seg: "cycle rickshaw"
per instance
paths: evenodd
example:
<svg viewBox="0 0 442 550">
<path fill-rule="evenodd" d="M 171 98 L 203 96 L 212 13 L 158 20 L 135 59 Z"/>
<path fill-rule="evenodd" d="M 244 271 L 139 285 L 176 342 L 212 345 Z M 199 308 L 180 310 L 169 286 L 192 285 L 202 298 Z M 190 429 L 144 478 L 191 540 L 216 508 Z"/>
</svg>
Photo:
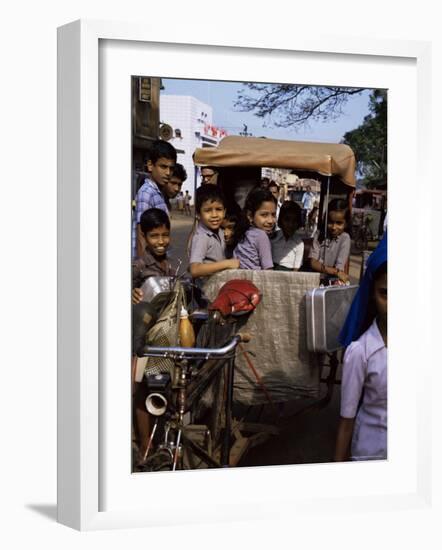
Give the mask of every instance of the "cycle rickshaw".
<svg viewBox="0 0 442 550">
<path fill-rule="evenodd" d="M 331 289 L 317 318 L 314 295 L 320 284 L 319 274 L 310 272 L 291 272 L 228 270 L 212 276 L 203 289 L 211 302 L 229 280 L 245 280 L 253 284 L 261 294 L 261 303 L 249 314 L 240 317 L 220 316 L 218 310 L 203 319 L 194 317 L 194 321 L 203 326 L 197 347 L 147 345 L 143 352 L 146 357 L 168 359 L 171 363 L 171 373 L 159 391 L 153 383 L 150 404 L 159 414 L 149 441 L 145 471 L 185 468 L 236 466 L 249 448 L 276 434 L 288 419 L 281 416 L 281 404 L 295 400 L 308 403 L 295 413 L 300 414 L 326 405 L 330 399 L 336 379 L 339 346 L 337 336 L 356 289 L 355 285 L 342 289 Z M 300 177 L 314 177 L 321 182 L 320 217 L 327 216 L 327 203 L 332 198 L 338 197 L 347 199 L 350 209 L 355 188 L 355 159 L 352 150 L 347 145 L 286 141 L 232 136 L 223 139 L 217 147 L 197 149 L 194 154 L 195 167 L 212 166 L 219 172 L 218 181 L 227 200 L 227 209 L 243 207 L 246 195 L 255 186 L 260 184 L 262 168 L 280 168 L 292 170 Z M 268 405 L 276 415 L 276 423 L 249 420 L 246 413 Z M 242 332 L 249 333 L 251 337 L 240 336 Z M 324 378 L 325 367 L 330 371 Z M 307 250 L 310 240 L 306 237 Z"/>
</svg>

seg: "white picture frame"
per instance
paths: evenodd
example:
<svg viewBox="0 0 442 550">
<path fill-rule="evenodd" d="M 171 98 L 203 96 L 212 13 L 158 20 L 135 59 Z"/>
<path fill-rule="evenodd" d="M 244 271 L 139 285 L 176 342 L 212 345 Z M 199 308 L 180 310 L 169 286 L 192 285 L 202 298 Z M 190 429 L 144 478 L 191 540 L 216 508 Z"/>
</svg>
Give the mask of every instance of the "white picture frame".
<svg viewBox="0 0 442 550">
<path fill-rule="evenodd" d="M 422 366 L 422 375 L 414 385 L 403 381 L 405 393 L 417 401 L 406 410 L 393 407 L 391 412 L 409 414 L 413 456 L 400 459 L 394 452 L 390 464 L 367 464 L 363 473 L 350 464 L 334 464 L 303 467 L 303 476 L 314 475 L 330 479 L 328 486 L 318 483 L 309 496 L 293 494 L 289 485 L 300 488 L 296 466 L 208 472 L 169 474 L 148 478 L 149 490 L 184 491 L 189 495 L 185 511 L 169 499 L 160 500 L 155 506 L 130 497 L 130 491 L 138 492 L 146 480 L 121 467 L 129 458 L 103 463 L 115 443 L 103 441 L 103 415 L 107 414 L 107 404 L 120 378 L 103 388 L 102 380 L 108 354 L 102 347 L 104 310 L 108 307 L 109 290 L 127 279 L 124 269 L 114 281 L 103 282 L 103 265 L 110 261 L 103 251 L 102 219 L 121 202 L 121 195 L 109 195 L 103 202 L 103 175 L 99 165 L 103 146 L 100 128 L 109 101 L 118 101 L 118 97 L 100 98 L 100 87 L 106 79 L 102 67 L 117 66 L 120 53 L 123 66 L 131 49 L 165 48 L 172 52 L 177 65 L 176 76 L 184 76 L 184 56 L 195 48 L 208 59 L 215 50 L 234 58 L 248 52 L 253 57 L 278 55 L 282 57 L 298 53 L 324 64 L 332 59 L 344 63 L 351 58 L 360 62 L 403 64 L 417 88 L 409 91 L 411 100 L 408 106 L 412 139 L 407 151 L 408 172 L 414 173 L 419 161 L 420 177 L 428 178 L 430 101 L 426 84 L 430 78 L 430 44 L 425 42 L 374 40 L 337 36 L 313 38 L 307 36 L 285 37 L 262 50 L 259 40 L 243 39 L 235 43 L 199 44 L 183 34 L 164 44 L 160 32 L 147 31 L 142 25 L 96 21 L 78 21 L 60 28 L 58 36 L 58 425 L 58 522 L 80 530 L 181 524 L 185 523 L 290 517 L 294 512 L 316 514 L 339 505 L 339 513 L 347 513 L 357 504 L 359 509 L 370 513 L 379 509 L 427 508 L 431 501 L 430 433 L 426 421 L 431 416 L 430 403 L 423 390 L 430 380 L 430 362 Z M 389 234 L 392 263 L 388 276 L 397 281 L 404 259 L 393 250 L 400 234 L 399 209 L 410 204 L 410 196 L 401 197 L 394 184 L 389 191 Z M 415 349 L 404 355 L 393 344 L 399 340 L 394 322 L 400 315 L 393 313 L 389 338 L 393 342 L 388 356 L 393 365 L 406 361 L 409 366 L 428 343 L 430 331 L 419 329 L 423 337 Z M 410 297 L 410 310 L 414 320 L 403 331 L 402 338 L 413 338 L 419 311 L 431 320 L 431 299 L 422 292 L 416 297 Z M 366 476 L 384 476 L 395 480 L 382 491 L 375 485 L 372 491 L 354 492 L 362 473 Z M 405 195 L 411 188 L 410 176 L 401 169 L 393 146 L 389 156 L 393 182 L 404 181 Z M 430 288 L 430 275 L 421 268 L 429 247 L 428 243 L 419 247 L 417 273 L 423 288 Z M 220 495 L 218 505 L 208 506 L 201 498 L 209 482 Z M 430 226 L 430 220 L 422 220 L 420 228 L 408 241 L 412 250 Z M 220 64 L 212 64 L 203 72 L 206 78 L 225 78 Z M 113 499 L 103 499 L 103 484 L 120 483 L 119 475 L 127 488 L 112 488 Z M 115 433 L 126 433 L 129 428 L 126 421 L 115 418 Z M 226 506 L 232 486 L 241 487 L 242 491 L 230 506 Z M 401 290 L 398 285 L 390 294 L 391 303 L 399 302 Z M 120 150 L 125 163 L 130 155 L 130 146 Z M 388 378 L 393 387 L 398 379 L 394 373 Z M 115 246 L 119 250 L 127 244 L 124 239 Z M 396 117 L 393 95 L 391 117 Z M 125 328 L 120 338 L 130 337 Z M 198 77 L 188 69 L 185 76 Z M 128 374 L 127 401 L 130 392 Z"/>
</svg>

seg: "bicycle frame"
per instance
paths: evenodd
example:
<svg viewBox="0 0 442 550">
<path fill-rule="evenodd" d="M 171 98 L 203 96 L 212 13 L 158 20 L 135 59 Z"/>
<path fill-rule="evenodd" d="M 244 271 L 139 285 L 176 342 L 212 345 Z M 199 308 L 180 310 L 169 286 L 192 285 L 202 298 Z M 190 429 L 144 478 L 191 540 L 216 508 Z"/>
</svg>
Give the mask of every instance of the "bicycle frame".
<svg viewBox="0 0 442 550">
<path fill-rule="evenodd" d="M 171 359 L 175 362 L 174 382 L 172 387 L 175 392 L 175 403 L 168 402 L 166 415 L 171 417 L 165 427 L 165 440 L 158 448 L 157 453 L 163 453 L 166 459 L 171 458 L 173 472 L 177 467 L 179 456 L 182 455 L 182 445 L 186 446 L 210 467 L 223 467 L 229 466 L 230 424 L 232 401 L 234 359 L 237 345 L 242 341 L 246 341 L 248 336 L 237 334 L 226 345 L 220 348 L 194 348 L 172 347 L 164 348 L 146 346 L 143 351 L 143 357 L 159 357 Z M 224 437 L 221 448 L 221 462 L 216 461 L 208 452 L 198 445 L 188 436 L 184 419 L 185 413 L 192 410 L 194 404 L 226 364 L 228 369 L 228 384 L 227 399 L 225 405 L 226 423 Z M 154 436 L 158 426 L 158 417 L 152 431 L 144 458 L 144 462 L 147 463 Z M 192 371 L 188 361 L 199 360 L 204 363 L 195 376 Z M 169 433 L 172 429 L 177 434 L 174 442 L 169 439 Z"/>
</svg>

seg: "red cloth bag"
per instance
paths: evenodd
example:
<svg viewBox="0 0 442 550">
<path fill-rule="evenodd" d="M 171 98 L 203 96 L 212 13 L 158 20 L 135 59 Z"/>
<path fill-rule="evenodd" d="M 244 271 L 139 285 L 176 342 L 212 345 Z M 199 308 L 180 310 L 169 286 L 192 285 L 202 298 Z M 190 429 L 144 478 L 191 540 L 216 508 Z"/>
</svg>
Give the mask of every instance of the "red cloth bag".
<svg viewBox="0 0 442 550">
<path fill-rule="evenodd" d="M 237 279 L 233 279 L 224 284 L 221 288 L 215 300 L 209 306 L 209 311 L 218 310 L 224 317 L 231 315 L 238 316 L 253 311 L 261 300 L 261 293 L 257 287 L 249 280 Z"/>
</svg>

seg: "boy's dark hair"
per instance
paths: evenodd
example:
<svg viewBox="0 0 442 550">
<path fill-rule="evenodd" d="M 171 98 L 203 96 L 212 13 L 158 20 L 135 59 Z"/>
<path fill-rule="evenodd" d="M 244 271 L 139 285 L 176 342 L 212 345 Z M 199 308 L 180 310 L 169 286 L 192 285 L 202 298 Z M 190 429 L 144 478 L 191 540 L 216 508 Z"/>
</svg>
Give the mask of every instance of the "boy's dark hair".
<svg viewBox="0 0 442 550">
<path fill-rule="evenodd" d="M 164 158 L 175 161 L 176 163 L 177 155 L 175 148 L 169 143 L 165 141 L 161 140 L 156 140 L 150 145 L 148 156 L 148 158 L 154 165 L 160 158 Z"/>
<path fill-rule="evenodd" d="M 351 228 L 352 222 L 350 209 L 347 200 L 337 198 L 330 201 L 328 207 L 328 214 L 333 211 L 344 211 L 345 222 L 345 226 L 344 231 L 351 236 Z M 320 226 L 319 242 L 323 242 L 325 238 L 326 231 L 325 222 L 325 214 Z"/>
<path fill-rule="evenodd" d="M 281 225 L 280 221 L 284 217 L 288 217 L 295 220 L 296 227 L 300 227 L 302 223 L 302 209 L 296 202 L 288 200 L 290 201 L 284 201 L 280 209 L 278 219 L 278 225 Z"/>
<path fill-rule="evenodd" d="M 144 211 L 140 219 L 140 227 L 143 234 L 145 234 L 153 229 L 163 226 L 170 230 L 170 220 L 168 215 L 163 210 L 156 208 L 151 208 Z"/>
<path fill-rule="evenodd" d="M 171 176 L 174 177 L 178 178 L 180 181 L 184 182 L 187 178 L 187 173 L 183 165 L 179 163 L 176 163 L 173 169 Z"/>
<path fill-rule="evenodd" d="M 195 208 L 197 213 L 200 213 L 202 205 L 206 202 L 211 202 L 220 201 L 225 207 L 225 200 L 221 190 L 218 185 L 202 185 L 201 187 L 197 188 L 196 193 Z"/>
<path fill-rule="evenodd" d="M 269 190 L 272 187 L 276 187 L 279 191 L 279 185 L 273 180 L 272 179 L 268 185 Z"/>
<path fill-rule="evenodd" d="M 231 211 L 227 211 L 225 217 L 224 216 L 224 221 L 227 221 L 233 223 L 238 223 L 240 215 L 240 213 L 235 213 Z"/>
</svg>

